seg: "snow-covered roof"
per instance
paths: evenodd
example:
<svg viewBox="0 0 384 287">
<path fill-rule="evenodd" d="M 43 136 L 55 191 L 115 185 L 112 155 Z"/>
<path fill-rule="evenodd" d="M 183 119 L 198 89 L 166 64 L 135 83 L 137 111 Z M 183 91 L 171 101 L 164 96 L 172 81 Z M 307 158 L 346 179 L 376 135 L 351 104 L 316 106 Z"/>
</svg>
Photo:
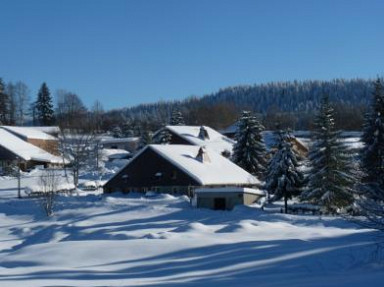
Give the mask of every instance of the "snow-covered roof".
<svg viewBox="0 0 384 287">
<path fill-rule="evenodd" d="M 102 137 L 100 140 L 101 143 L 104 144 L 122 143 L 137 142 L 139 141 L 139 138 L 137 137 L 119 138 L 109 137 Z"/>
<path fill-rule="evenodd" d="M 202 185 L 255 185 L 260 184 L 259 180 L 226 158 L 209 148 L 205 149 L 205 151 L 210 159 L 203 162 L 195 158 L 200 148 L 199 146 L 187 145 L 149 145 L 148 147 L 167 160 L 185 172 Z"/>
<path fill-rule="evenodd" d="M 0 129 L 0 145 L 7 150 L 16 155 L 22 159 L 27 161 L 32 160 L 41 162 L 56 163 L 61 163 L 63 162 L 62 158 L 51 154 L 42 149 L 39 148 L 21 139 L 8 131 L 4 129 Z"/>
<path fill-rule="evenodd" d="M 27 139 L 32 139 L 51 140 L 57 140 L 56 138 L 42 131 L 41 128 L 27 127 L 7 126 L 1 126 L 1 128 L 6 130 L 12 133 Z"/>
<path fill-rule="evenodd" d="M 197 193 L 246 193 L 264 196 L 266 195 L 266 192 L 262 190 L 250 188 L 238 187 L 218 187 L 220 188 L 215 187 L 213 188 L 199 188 L 194 191 Z"/>
<path fill-rule="evenodd" d="M 238 123 L 236 122 L 226 128 L 220 131 L 223 134 L 231 134 L 236 133 L 236 132 L 238 128 Z"/>
<path fill-rule="evenodd" d="M 116 154 L 123 154 L 127 155 L 131 153 L 123 149 L 102 149 L 102 151 L 103 155 L 108 157 L 111 156 L 115 155 Z"/>
<path fill-rule="evenodd" d="M 131 154 L 131 153 L 125 150 L 121 149 L 103 149 L 102 152 L 103 156 L 109 157 L 107 158 L 110 159 L 118 159 L 125 158 Z"/>
<path fill-rule="evenodd" d="M 58 126 L 35 126 L 31 128 L 36 129 L 48 134 L 52 135 L 53 134 L 59 134 L 60 132 L 60 127 Z"/>
<path fill-rule="evenodd" d="M 199 138 L 199 134 L 200 132 L 201 126 L 171 126 L 169 125 L 165 127 L 172 132 L 178 135 L 190 143 L 194 145 L 200 146 L 204 146 L 213 150 L 220 153 L 226 151 L 232 152 L 233 146 L 235 142 L 231 139 L 221 134 L 215 130 L 211 128 L 206 126 L 202 126 L 206 131 L 209 137 L 204 139 Z"/>
</svg>

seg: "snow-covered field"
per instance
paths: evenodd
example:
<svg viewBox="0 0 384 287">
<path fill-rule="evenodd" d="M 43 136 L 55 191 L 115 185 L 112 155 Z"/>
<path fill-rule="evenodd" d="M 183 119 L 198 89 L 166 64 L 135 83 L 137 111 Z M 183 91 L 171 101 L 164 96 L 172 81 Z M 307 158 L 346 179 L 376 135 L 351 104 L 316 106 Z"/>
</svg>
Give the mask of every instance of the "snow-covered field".
<svg viewBox="0 0 384 287">
<path fill-rule="evenodd" d="M 49 219 L 44 216 L 36 198 L 17 199 L 15 190 L 6 184 L 12 181 L 3 179 L 0 183 L 0 286 L 156 286 L 245 286 L 382 286 L 384 279 L 384 252 L 379 232 L 363 229 L 341 218 L 334 217 L 300 216 L 267 213 L 251 207 L 239 207 L 232 211 L 215 211 L 191 208 L 187 198 L 163 195 L 147 198 L 139 194 L 123 195 L 119 194 L 106 196 L 98 194 L 63 196 L 58 197 L 55 215 Z"/>
</svg>

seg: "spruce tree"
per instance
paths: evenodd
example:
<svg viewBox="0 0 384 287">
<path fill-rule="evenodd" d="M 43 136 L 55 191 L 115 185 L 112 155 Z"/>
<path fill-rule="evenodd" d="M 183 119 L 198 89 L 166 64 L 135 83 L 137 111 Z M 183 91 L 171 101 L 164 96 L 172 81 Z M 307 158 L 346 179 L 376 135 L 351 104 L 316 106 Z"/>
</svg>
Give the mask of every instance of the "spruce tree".
<svg viewBox="0 0 384 287">
<path fill-rule="evenodd" d="M 37 120 L 39 121 L 39 124 L 48 126 L 53 124 L 54 122 L 54 113 L 52 99 L 50 92 L 46 84 L 47 83 L 43 83 L 38 93 L 37 99 L 35 103 L 35 107 L 37 116 Z"/>
<path fill-rule="evenodd" d="M 183 117 L 182 113 L 178 110 L 173 110 L 170 121 L 170 125 L 185 125 L 184 117 Z"/>
<path fill-rule="evenodd" d="M 370 112 L 366 114 L 362 138 L 364 146 L 361 152 L 361 164 L 363 175 L 360 193 L 361 197 L 359 201 L 359 205 L 366 216 L 373 223 L 373 227 L 384 229 L 384 88 L 381 80 L 378 78 L 374 85 L 373 99 Z"/>
<path fill-rule="evenodd" d="M 297 196 L 300 194 L 304 179 L 304 175 L 302 171 L 300 171 L 300 165 L 297 159 L 295 152 L 293 151 L 289 136 L 286 132 L 279 131 L 277 150 L 270 161 L 268 166 L 266 180 L 266 188 L 271 196 L 270 201 L 275 201 L 284 198 L 285 208 L 285 213 L 287 213 L 288 206 L 287 203 L 288 199 L 292 199 L 293 196 Z"/>
<path fill-rule="evenodd" d="M 267 161 L 266 158 L 266 149 L 261 133 L 264 128 L 256 117 L 252 115 L 249 111 L 243 111 L 239 120 L 237 124 L 238 128 L 235 137 L 236 143 L 233 150 L 233 162 L 235 163 L 250 173 L 262 179 L 266 168 Z"/>
<path fill-rule="evenodd" d="M 320 110 L 315 120 L 315 130 L 313 134 L 314 142 L 310 150 L 309 157 L 311 168 L 309 176 L 309 181 L 308 190 L 302 193 L 302 199 L 313 203 L 322 205 L 327 212 L 337 212 L 342 208 L 350 206 L 354 200 L 352 189 L 354 182 L 354 178 L 352 174 L 351 158 L 344 145 L 339 138 L 339 132 L 335 131 L 334 114 L 333 109 L 329 102 L 329 98 L 326 94 L 322 99 L 321 103 Z"/>
<path fill-rule="evenodd" d="M 146 130 L 144 130 L 141 134 L 137 150 L 139 151 L 147 145 L 151 144 L 152 142 L 152 135 L 150 131 Z"/>
<path fill-rule="evenodd" d="M 121 128 L 122 132 L 122 135 L 125 137 L 133 137 L 134 135 L 134 133 L 132 129 L 132 123 L 128 121 L 125 121 L 122 126 Z"/>
<path fill-rule="evenodd" d="M 120 127 L 119 126 L 115 126 L 112 130 L 112 136 L 115 138 L 122 138 L 122 131 Z"/>
<path fill-rule="evenodd" d="M 379 78 L 374 85 L 373 100 L 370 112 L 366 114 L 362 138 L 365 147 L 362 149 L 361 164 L 364 173 L 363 180 L 364 184 L 374 186 L 384 178 L 384 129 L 383 125 L 384 121 L 384 88 Z M 377 192 L 374 187 L 371 191 L 371 196 L 374 197 L 384 198 L 384 195 L 376 194 Z"/>
<path fill-rule="evenodd" d="M 2 78 L 0 78 L 0 124 L 8 124 L 9 114 L 9 97 L 5 91 L 5 86 L 3 82 Z"/>
</svg>

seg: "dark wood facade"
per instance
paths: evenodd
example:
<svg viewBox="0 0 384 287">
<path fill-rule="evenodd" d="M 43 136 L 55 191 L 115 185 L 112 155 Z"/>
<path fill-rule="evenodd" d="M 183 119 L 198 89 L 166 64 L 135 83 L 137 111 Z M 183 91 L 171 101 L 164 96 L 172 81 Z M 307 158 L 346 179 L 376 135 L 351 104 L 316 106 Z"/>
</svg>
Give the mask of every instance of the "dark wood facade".
<svg viewBox="0 0 384 287">
<path fill-rule="evenodd" d="M 162 192 L 188 194 L 193 186 L 200 186 L 200 184 L 193 178 L 185 172 L 155 152 L 149 147 L 146 148 L 114 177 L 104 185 L 104 192 L 107 193 L 118 191 L 123 192 L 131 192 L 129 191 L 144 192 L 150 190 Z"/>
<path fill-rule="evenodd" d="M 170 144 L 174 144 L 189 145 L 193 145 L 188 141 L 184 139 L 184 138 L 179 135 L 168 129 L 168 131 L 169 131 L 171 135 L 171 139 Z"/>
<path fill-rule="evenodd" d="M 12 161 L 17 159 L 17 156 L 13 153 L 7 149 L 2 146 L 0 146 L 0 159 L 6 161 Z"/>
</svg>

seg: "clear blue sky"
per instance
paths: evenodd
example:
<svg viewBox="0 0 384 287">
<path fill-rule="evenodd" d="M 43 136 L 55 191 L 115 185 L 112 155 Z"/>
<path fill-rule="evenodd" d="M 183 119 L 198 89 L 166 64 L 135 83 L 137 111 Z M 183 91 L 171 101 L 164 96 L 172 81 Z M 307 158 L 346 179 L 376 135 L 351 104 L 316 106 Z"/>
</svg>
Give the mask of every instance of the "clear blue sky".
<svg viewBox="0 0 384 287">
<path fill-rule="evenodd" d="M 108 109 L 162 100 L 182 99 L 191 95 L 203 95 L 231 85 L 262 83 L 273 81 L 344 78 L 371 78 L 384 75 L 384 1 L 380 0 L 263 0 L 141 0 L 133 1 L 105 0 L 55 0 L 0 0 L 0 75 L 6 82 L 21 80 L 28 84 L 33 99 L 41 83 L 46 81 L 54 96 L 56 89 L 65 89 L 77 93 L 89 107 L 97 99 Z"/>
</svg>

